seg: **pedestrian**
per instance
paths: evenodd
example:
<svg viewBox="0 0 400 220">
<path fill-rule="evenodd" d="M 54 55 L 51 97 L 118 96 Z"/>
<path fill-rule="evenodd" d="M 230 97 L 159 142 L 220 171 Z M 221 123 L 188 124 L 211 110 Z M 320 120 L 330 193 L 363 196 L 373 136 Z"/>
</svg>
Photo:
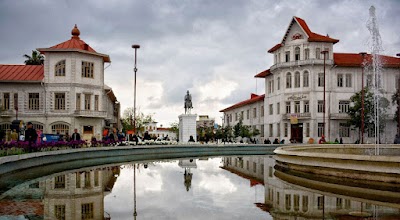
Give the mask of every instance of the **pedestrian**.
<svg viewBox="0 0 400 220">
<path fill-rule="evenodd" d="M 326 142 L 324 135 L 322 135 L 321 138 L 318 143 L 321 144 L 325 144 Z"/>
<path fill-rule="evenodd" d="M 398 134 L 397 133 L 394 140 L 394 144 L 400 144 L 400 138 Z"/>
<path fill-rule="evenodd" d="M 74 132 L 71 136 L 71 140 L 75 142 L 72 147 L 75 148 L 79 145 L 76 144 L 77 141 L 78 143 L 81 139 L 81 138 L 80 134 L 79 134 L 77 129 L 75 127 Z"/>
<path fill-rule="evenodd" d="M 17 129 L 13 129 L 13 131 L 11 133 L 11 140 L 14 141 L 18 141 L 18 134 L 16 130 Z"/>
<path fill-rule="evenodd" d="M 343 140 L 342 137 L 340 137 L 339 144 L 343 144 Z"/>
<path fill-rule="evenodd" d="M 266 144 L 271 144 L 271 140 L 270 142 L 269 138 L 267 138 Z"/>
<path fill-rule="evenodd" d="M 25 141 L 28 141 L 28 152 L 32 152 L 33 150 L 33 146 L 32 146 L 37 140 L 38 135 L 37 134 L 36 130 L 33 128 L 33 124 L 30 122 L 28 122 L 27 125 L 27 130 L 25 132 Z"/>
<path fill-rule="evenodd" d="M 279 144 L 279 141 L 277 137 L 273 142 L 273 144 Z"/>
<path fill-rule="evenodd" d="M 195 141 L 192 135 L 191 135 L 188 142 L 195 142 Z"/>
</svg>

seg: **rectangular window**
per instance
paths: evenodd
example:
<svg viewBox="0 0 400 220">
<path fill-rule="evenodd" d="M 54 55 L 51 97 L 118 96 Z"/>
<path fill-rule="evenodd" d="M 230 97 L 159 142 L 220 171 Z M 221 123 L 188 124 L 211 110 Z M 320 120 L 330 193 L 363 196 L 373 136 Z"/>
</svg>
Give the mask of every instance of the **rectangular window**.
<svg viewBox="0 0 400 220">
<path fill-rule="evenodd" d="M 54 94 L 55 98 L 55 104 L 54 109 L 57 110 L 65 110 L 65 93 L 56 93 Z"/>
<path fill-rule="evenodd" d="M 274 92 L 274 80 L 271 81 L 272 83 L 271 82 L 272 92 Z"/>
<path fill-rule="evenodd" d="M 304 50 L 304 54 L 305 60 L 308 60 L 310 57 L 310 51 L 308 48 Z"/>
<path fill-rule="evenodd" d="M 65 214 L 65 205 L 55 205 L 54 208 L 55 218 L 58 220 L 64 220 L 66 219 Z"/>
<path fill-rule="evenodd" d="M 88 62 L 82 61 L 82 77 L 89 78 L 94 78 L 94 63 L 90 62 Z"/>
<path fill-rule="evenodd" d="M 292 73 L 287 73 L 286 78 L 286 88 L 291 88 L 292 87 L 291 74 Z"/>
<path fill-rule="evenodd" d="M 95 95 L 95 111 L 99 111 L 99 95 Z"/>
<path fill-rule="evenodd" d="M 294 104 L 294 109 L 295 113 L 300 113 L 300 101 L 295 101 Z"/>
<path fill-rule="evenodd" d="M 273 177 L 273 168 L 274 167 L 270 166 L 268 168 L 268 175 L 269 177 Z"/>
<path fill-rule="evenodd" d="M 309 113 L 310 111 L 309 101 L 308 100 L 303 102 L 304 104 L 304 113 Z"/>
<path fill-rule="evenodd" d="M 246 161 L 246 170 L 249 170 L 249 161 Z"/>
<path fill-rule="evenodd" d="M 278 206 L 280 203 L 280 194 L 281 193 L 277 192 L 277 199 L 276 200 Z"/>
<path fill-rule="evenodd" d="M 273 84 L 272 83 L 274 82 L 270 81 L 269 80 L 268 85 L 269 89 L 268 87 L 269 91 L 268 89 L 269 93 L 272 93 L 273 92 L 272 87 Z"/>
<path fill-rule="evenodd" d="M 14 109 L 17 109 L 18 107 L 18 93 L 14 93 Z"/>
<path fill-rule="evenodd" d="M 285 206 L 286 210 L 291 210 L 291 195 L 290 194 L 286 194 L 285 197 Z"/>
<path fill-rule="evenodd" d="M 338 74 L 337 77 L 337 87 L 343 87 L 343 80 L 344 82 L 343 74 Z"/>
<path fill-rule="evenodd" d="M 280 114 L 280 103 L 278 101 L 277 106 L 277 114 Z"/>
<path fill-rule="evenodd" d="M 352 87 L 352 75 L 350 74 L 346 74 L 346 87 Z"/>
<path fill-rule="evenodd" d="M 336 198 L 336 209 L 339 210 L 343 208 L 343 199 L 341 198 Z"/>
<path fill-rule="evenodd" d="M 54 188 L 57 189 L 64 189 L 65 187 L 65 175 L 62 175 L 54 177 Z"/>
<path fill-rule="evenodd" d="M 264 127 L 263 123 L 260 127 L 260 136 L 263 137 L 264 137 Z"/>
<path fill-rule="evenodd" d="M 81 188 L 81 175 L 78 171 L 76 174 L 76 188 Z"/>
<path fill-rule="evenodd" d="M 285 62 L 289 62 L 290 60 L 290 51 L 286 51 L 285 54 Z"/>
<path fill-rule="evenodd" d="M 255 174 L 257 170 L 257 166 L 255 162 L 253 162 L 253 171 Z"/>
<path fill-rule="evenodd" d="M 3 96 L 3 109 L 5 110 L 9 110 L 10 108 L 10 93 L 4 93 Z"/>
<path fill-rule="evenodd" d="M 82 204 L 81 207 L 81 218 L 82 220 L 86 220 L 93 219 L 94 217 L 94 210 L 93 203 L 85 203 L 87 204 Z"/>
<path fill-rule="evenodd" d="M 244 117 L 244 111 L 241 111 L 240 117 L 243 121 Z"/>
<path fill-rule="evenodd" d="M 324 51 L 326 51 L 325 55 L 325 59 L 328 60 L 329 58 L 329 48 L 324 48 Z"/>
<path fill-rule="evenodd" d="M 85 110 L 91 110 L 91 95 L 89 94 L 85 94 L 85 101 L 84 99 L 85 103 L 84 103 L 85 105 Z"/>
<path fill-rule="evenodd" d="M 257 108 L 253 108 L 253 118 L 256 118 L 257 116 Z"/>
<path fill-rule="evenodd" d="M 280 90 L 280 77 L 278 77 L 277 80 L 277 90 Z"/>
<path fill-rule="evenodd" d="M 94 186 L 99 186 L 99 172 L 100 171 L 96 170 L 94 172 Z"/>
<path fill-rule="evenodd" d="M 302 210 L 303 212 L 307 212 L 308 210 L 308 196 L 304 195 L 302 197 Z"/>
<path fill-rule="evenodd" d="M 350 126 L 346 123 L 339 123 L 339 136 L 342 137 L 350 137 Z"/>
<path fill-rule="evenodd" d="M 309 87 L 309 74 L 306 70 L 303 74 L 303 87 Z"/>
<path fill-rule="evenodd" d="M 273 124 L 269 124 L 269 137 L 273 137 Z"/>
<path fill-rule="evenodd" d="M 235 113 L 235 121 L 238 121 L 238 113 Z"/>
<path fill-rule="evenodd" d="M 349 111 L 350 105 L 350 101 L 345 101 L 341 100 L 343 101 L 339 101 L 339 113 L 347 113 Z"/>
<path fill-rule="evenodd" d="M 279 138 L 281 134 L 280 131 L 280 123 L 277 123 L 277 135 Z"/>
<path fill-rule="evenodd" d="M 264 108 L 263 104 L 260 108 L 260 111 L 261 117 L 264 117 Z"/>
<path fill-rule="evenodd" d="M 90 174 L 92 173 L 88 172 L 85 172 L 84 175 L 85 181 L 84 185 L 85 183 L 85 188 L 91 187 L 91 176 Z"/>
<path fill-rule="evenodd" d="M 288 137 L 288 123 L 284 123 L 284 137 Z"/>
<path fill-rule="evenodd" d="M 300 87 L 300 83 L 301 79 L 300 74 L 301 73 L 297 72 L 295 74 L 295 79 L 294 86 L 295 88 L 299 88 Z"/>
<path fill-rule="evenodd" d="M 322 210 L 324 207 L 324 197 L 322 196 L 318 196 L 317 200 L 317 204 L 318 210 Z"/>
<path fill-rule="evenodd" d="M 233 120 L 232 115 L 231 113 L 229 119 L 231 123 Z"/>
<path fill-rule="evenodd" d="M 325 82 L 324 81 L 324 73 L 318 73 L 318 85 L 319 87 L 323 87 Z"/>
<path fill-rule="evenodd" d="M 324 123 L 318 123 L 318 137 L 319 137 L 323 136 L 321 135 L 324 134 Z"/>
<path fill-rule="evenodd" d="M 248 108 L 247 113 L 247 119 L 251 118 L 250 117 L 250 110 Z"/>
<path fill-rule="evenodd" d="M 289 113 L 291 113 L 291 103 L 290 102 L 286 102 L 286 111 L 287 115 Z"/>
<path fill-rule="evenodd" d="M 310 123 L 306 123 L 306 137 L 310 137 Z"/>
<path fill-rule="evenodd" d="M 345 209 L 351 209 L 351 201 L 349 199 L 345 199 Z"/>
<path fill-rule="evenodd" d="M 324 111 L 324 101 L 322 100 L 318 100 L 318 105 L 317 112 L 319 113 L 323 113 Z"/>
<path fill-rule="evenodd" d="M 81 110 L 81 95 L 80 94 L 76 94 L 76 110 Z"/>
<path fill-rule="evenodd" d="M 39 93 L 29 93 L 29 104 L 28 106 L 29 110 L 39 110 Z"/>
<path fill-rule="evenodd" d="M 273 104 L 270 104 L 269 107 L 269 115 L 273 115 Z"/>
</svg>

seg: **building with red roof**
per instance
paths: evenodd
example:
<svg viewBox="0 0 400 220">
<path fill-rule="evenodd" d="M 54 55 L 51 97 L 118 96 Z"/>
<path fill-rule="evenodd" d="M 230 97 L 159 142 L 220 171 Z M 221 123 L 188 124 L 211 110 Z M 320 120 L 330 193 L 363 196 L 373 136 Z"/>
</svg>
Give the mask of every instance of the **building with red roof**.
<svg viewBox="0 0 400 220">
<path fill-rule="evenodd" d="M 35 128 L 47 133 L 71 134 L 76 127 L 86 140 L 94 136 L 100 137 L 102 129 L 109 126 L 120 127 L 120 105 L 112 89 L 104 84 L 104 64 L 112 62 L 108 55 L 97 52 L 80 38 L 80 32 L 76 25 L 71 32 L 71 39 L 47 48 L 37 48 L 45 56 L 44 65 L 16 65 L 0 64 L 0 109 L 0 130 L 6 130 L 10 128 L 11 122 L 17 118 L 26 122 L 31 121 Z"/>
<path fill-rule="evenodd" d="M 267 52 L 273 55 L 273 65 L 254 76 L 265 79 L 265 94 L 262 100 L 262 105 L 265 112 L 261 123 L 248 121 L 248 125 L 254 126 L 262 131 L 258 138 L 261 140 L 269 138 L 295 142 L 306 143 L 310 139 L 318 140 L 323 134 L 328 141 L 341 138 L 346 143 L 353 143 L 360 138 L 358 129 L 351 128 L 347 122 L 349 118 L 347 113 L 350 106 L 350 97 L 362 89 L 362 76 L 364 71 L 364 86 L 371 86 L 373 74 L 367 67 L 372 65 L 374 59 L 378 60 L 382 65 L 381 85 L 384 90 L 384 95 L 389 101 L 396 90 L 400 72 L 400 58 L 382 55 L 374 56 L 366 53 L 363 57 L 359 52 L 353 53 L 334 53 L 334 45 L 340 41 L 325 34 L 314 33 L 304 20 L 298 17 L 293 17 L 290 22 L 281 41 L 271 47 Z M 242 109 L 249 109 L 252 104 L 253 98 L 240 102 L 222 110 L 226 124 L 237 121 L 235 115 L 241 115 Z M 393 119 L 397 105 L 390 105 L 387 109 L 388 118 L 385 132 L 380 142 L 392 143 L 396 133 L 396 124 Z M 373 131 L 365 131 L 365 137 L 364 142 L 373 142 Z"/>
</svg>

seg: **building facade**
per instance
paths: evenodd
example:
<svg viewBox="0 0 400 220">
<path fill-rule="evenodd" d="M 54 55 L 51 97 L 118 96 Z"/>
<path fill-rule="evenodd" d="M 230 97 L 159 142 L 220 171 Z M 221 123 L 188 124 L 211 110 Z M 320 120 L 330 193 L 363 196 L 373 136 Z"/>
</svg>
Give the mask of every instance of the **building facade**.
<svg viewBox="0 0 400 220">
<path fill-rule="evenodd" d="M 11 122 L 17 118 L 26 122 L 31 121 L 36 129 L 41 129 L 45 133 L 71 134 L 75 128 L 88 140 L 93 136 L 101 139 L 102 130 L 106 127 L 121 128 L 120 117 L 120 104 L 117 100 L 111 88 L 104 84 L 104 63 L 110 63 L 110 56 L 99 53 L 79 38 L 80 30 L 75 26 L 73 30 L 71 39 L 48 48 L 37 48 L 45 56 L 44 65 L 35 66 L 21 65 L 0 65 L 0 101 L 3 111 L 0 112 L 0 129 L 8 129 Z"/>
<path fill-rule="evenodd" d="M 260 78 L 265 78 L 264 121 L 264 137 L 285 139 L 287 144 L 290 139 L 299 143 L 306 143 L 311 138 L 317 140 L 323 135 L 330 141 L 342 138 L 344 143 L 353 143 L 360 139 L 360 132 L 347 124 L 350 118 L 347 113 L 350 107 L 350 97 L 361 90 L 363 81 L 364 86 L 370 86 L 372 79 L 372 74 L 364 70 L 364 66 L 371 62 L 371 55 L 367 54 L 363 56 L 358 53 L 333 53 L 334 46 L 339 40 L 312 32 L 303 19 L 297 17 L 293 17 L 281 42 L 267 51 L 274 56 L 274 64 L 268 69 L 254 76 Z M 386 56 L 379 56 L 383 66 L 382 71 L 381 86 L 384 91 L 383 96 L 389 100 L 396 91 L 396 83 L 399 75 L 400 59 Z M 386 143 L 391 143 L 395 137 L 397 124 L 393 120 L 397 105 L 390 105 L 387 111 L 388 116 L 385 131 L 381 136 L 381 142 Z M 373 132 L 364 132 L 364 143 L 372 143 L 375 138 Z"/>
</svg>

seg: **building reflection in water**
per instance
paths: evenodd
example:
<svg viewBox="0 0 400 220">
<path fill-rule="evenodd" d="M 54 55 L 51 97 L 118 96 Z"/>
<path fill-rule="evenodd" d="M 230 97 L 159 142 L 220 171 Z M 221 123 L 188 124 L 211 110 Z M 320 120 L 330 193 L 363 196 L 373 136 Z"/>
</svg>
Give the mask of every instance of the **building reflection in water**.
<svg viewBox="0 0 400 220">
<path fill-rule="evenodd" d="M 180 159 L 178 165 L 179 167 L 184 168 L 184 185 L 186 189 L 186 191 L 189 191 L 191 187 L 192 180 L 193 174 L 191 171 L 192 167 L 193 169 L 197 168 L 196 159 Z"/>
<path fill-rule="evenodd" d="M 285 182 L 274 175 L 275 171 L 275 161 L 273 156 L 257 157 L 243 156 L 245 157 L 224 157 L 222 168 L 250 180 L 251 184 L 257 184 L 257 182 L 264 184 L 265 188 L 265 204 L 255 203 L 259 208 L 270 213 L 274 219 L 284 219 L 288 220 L 295 219 L 388 219 L 400 219 L 400 204 L 386 203 L 349 196 L 351 193 L 347 195 L 337 195 L 331 192 L 325 192 L 311 189 L 299 186 L 297 184 Z"/>
<path fill-rule="evenodd" d="M 5 193 L 0 201 L 0 212 L 2 215 L 12 219 L 16 218 L 27 219 L 63 219 L 67 220 L 82 219 L 110 219 L 108 214 L 104 212 L 104 197 L 110 193 L 119 174 L 120 170 L 118 166 L 111 167 L 88 169 L 83 169 L 73 173 L 64 173 L 57 175 L 53 175 L 49 178 L 34 182 L 25 183 L 17 186 Z"/>
</svg>

